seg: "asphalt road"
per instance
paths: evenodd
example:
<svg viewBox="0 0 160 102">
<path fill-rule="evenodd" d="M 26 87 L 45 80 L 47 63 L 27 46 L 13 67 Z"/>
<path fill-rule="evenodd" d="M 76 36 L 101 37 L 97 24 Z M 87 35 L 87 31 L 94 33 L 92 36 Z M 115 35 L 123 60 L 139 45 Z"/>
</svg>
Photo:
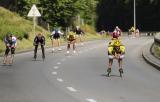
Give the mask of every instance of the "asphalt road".
<svg viewBox="0 0 160 102">
<path fill-rule="evenodd" d="M 107 48 L 108 41 L 103 40 L 97 41 L 87 42 L 84 46 L 78 45 L 77 48 L 77 54 L 72 54 L 69 56 L 65 54 L 66 52 L 65 47 L 63 47 L 63 50 L 52 53 L 49 48 L 46 52 L 46 60 L 43 62 L 41 59 L 41 53 L 39 53 L 38 61 L 33 61 L 33 52 L 29 52 L 21 54 L 16 55 L 14 63 L 12 66 L 0 66 L 0 102 L 160 102 L 160 72 L 145 62 L 141 55 L 142 47 L 153 39 L 149 37 L 134 38 L 123 37 L 123 42 L 126 46 L 126 53 L 123 65 L 124 71 L 123 78 L 119 77 L 118 66 L 117 61 L 114 61 L 111 77 L 106 77 L 105 75 L 108 63 Z"/>
</svg>

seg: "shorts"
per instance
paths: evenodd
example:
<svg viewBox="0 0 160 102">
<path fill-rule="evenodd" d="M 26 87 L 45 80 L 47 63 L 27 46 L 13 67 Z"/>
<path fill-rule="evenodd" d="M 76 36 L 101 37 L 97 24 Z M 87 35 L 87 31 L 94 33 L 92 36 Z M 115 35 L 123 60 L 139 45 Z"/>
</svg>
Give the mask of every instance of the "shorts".
<svg viewBox="0 0 160 102">
<path fill-rule="evenodd" d="M 60 39 L 60 35 L 53 35 L 53 39 Z"/>
<path fill-rule="evenodd" d="M 5 55 L 8 55 L 11 50 L 11 54 L 15 54 L 15 48 L 11 47 L 13 48 L 6 47 Z"/>
<path fill-rule="evenodd" d="M 115 59 L 115 56 L 113 55 L 108 55 L 109 59 Z M 120 55 L 120 59 L 123 59 L 124 57 L 124 55 Z"/>
<path fill-rule="evenodd" d="M 75 39 L 70 40 L 72 39 L 68 40 L 70 42 L 74 41 Z"/>
</svg>

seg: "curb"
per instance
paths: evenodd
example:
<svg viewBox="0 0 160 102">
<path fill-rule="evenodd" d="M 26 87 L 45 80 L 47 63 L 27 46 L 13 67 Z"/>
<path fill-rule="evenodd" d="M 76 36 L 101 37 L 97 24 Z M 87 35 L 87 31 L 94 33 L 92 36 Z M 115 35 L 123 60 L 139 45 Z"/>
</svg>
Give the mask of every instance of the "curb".
<svg viewBox="0 0 160 102">
<path fill-rule="evenodd" d="M 153 46 L 154 43 L 152 42 L 148 44 L 147 44 L 143 47 L 142 54 L 142 55 L 146 62 L 154 67 L 158 70 L 160 71 L 160 60 L 155 57 L 151 54 L 151 50 Z"/>
</svg>

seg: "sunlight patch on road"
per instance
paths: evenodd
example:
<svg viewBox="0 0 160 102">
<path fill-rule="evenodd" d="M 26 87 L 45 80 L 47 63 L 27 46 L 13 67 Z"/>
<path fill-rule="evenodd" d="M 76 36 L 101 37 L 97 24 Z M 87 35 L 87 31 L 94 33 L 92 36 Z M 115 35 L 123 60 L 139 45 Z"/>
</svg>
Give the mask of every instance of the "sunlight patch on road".
<svg viewBox="0 0 160 102">
<path fill-rule="evenodd" d="M 86 99 L 86 101 L 91 102 L 98 102 L 96 100 L 92 99 Z"/>
</svg>

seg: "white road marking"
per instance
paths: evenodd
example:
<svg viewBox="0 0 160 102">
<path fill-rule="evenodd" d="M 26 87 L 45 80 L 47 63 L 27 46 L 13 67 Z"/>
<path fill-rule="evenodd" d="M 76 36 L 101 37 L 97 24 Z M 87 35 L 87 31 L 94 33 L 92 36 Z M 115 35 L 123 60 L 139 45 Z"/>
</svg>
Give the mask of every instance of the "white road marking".
<svg viewBox="0 0 160 102">
<path fill-rule="evenodd" d="M 57 75 L 57 72 L 52 72 L 53 75 Z"/>
<path fill-rule="evenodd" d="M 56 79 L 58 80 L 56 81 L 63 82 L 63 79 L 59 78 Z"/>
<path fill-rule="evenodd" d="M 58 66 L 54 66 L 54 69 L 58 69 L 59 67 Z"/>
<path fill-rule="evenodd" d="M 71 87 L 67 87 L 68 90 L 72 92 L 77 92 L 77 90 L 75 88 Z"/>
<path fill-rule="evenodd" d="M 86 101 L 91 102 L 98 102 L 96 100 L 92 99 L 86 99 Z"/>
<path fill-rule="evenodd" d="M 59 65 L 62 63 L 60 62 L 56 63 Z"/>
</svg>

